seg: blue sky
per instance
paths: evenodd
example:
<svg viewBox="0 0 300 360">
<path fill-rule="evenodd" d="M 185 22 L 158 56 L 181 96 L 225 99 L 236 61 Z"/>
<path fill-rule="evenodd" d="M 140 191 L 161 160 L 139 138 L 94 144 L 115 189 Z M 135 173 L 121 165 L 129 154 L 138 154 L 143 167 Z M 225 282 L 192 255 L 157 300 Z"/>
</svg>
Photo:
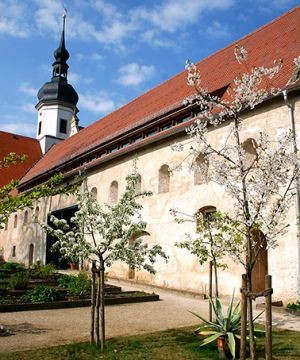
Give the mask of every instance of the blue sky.
<svg viewBox="0 0 300 360">
<path fill-rule="evenodd" d="M 86 126 L 174 75 L 184 69 L 185 60 L 189 58 L 196 62 L 260 27 L 298 4 L 297 0 L 144 0 L 64 0 L 0 0 L 0 45 L 1 51 L 0 64 L 1 74 L 0 97 L 0 130 L 21 134 L 34 137 L 37 119 L 36 106 L 38 89 L 51 78 L 51 65 L 54 59 L 53 52 L 58 46 L 61 31 L 63 6 L 67 6 L 66 46 L 70 54 L 68 79 L 78 93 L 80 99 L 78 104 L 80 125 Z"/>
</svg>

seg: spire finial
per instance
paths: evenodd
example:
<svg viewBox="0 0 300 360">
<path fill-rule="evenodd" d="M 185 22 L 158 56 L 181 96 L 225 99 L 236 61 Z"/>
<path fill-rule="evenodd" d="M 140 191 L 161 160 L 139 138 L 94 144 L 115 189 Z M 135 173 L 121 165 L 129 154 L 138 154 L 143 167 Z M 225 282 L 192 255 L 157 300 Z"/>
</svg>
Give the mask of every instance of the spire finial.
<svg viewBox="0 0 300 360">
<path fill-rule="evenodd" d="M 63 10 L 63 17 L 62 15 L 63 20 L 61 38 L 59 46 L 54 53 L 54 56 L 56 60 L 53 64 L 53 77 L 57 76 L 67 78 L 67 74 L 68 68 L 67 61 L 69 57 L 69 54 L 65 46 L 65 26 L 67 11 L 66 7 L 64 5 Z"/>
</svg>

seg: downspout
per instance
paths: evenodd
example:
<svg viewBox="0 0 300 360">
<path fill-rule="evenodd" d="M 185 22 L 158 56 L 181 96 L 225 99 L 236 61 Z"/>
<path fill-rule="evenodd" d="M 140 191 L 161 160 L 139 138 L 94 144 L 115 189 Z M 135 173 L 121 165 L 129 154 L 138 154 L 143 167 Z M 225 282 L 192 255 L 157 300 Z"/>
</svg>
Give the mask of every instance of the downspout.
<svg viewBox="0 0 300 360">
<path fill-rule="evenodd" d="M 298 258 L 297 267 L 297 300 L 300 300 L 300 193 L 299 182 L 297 179 L 296 184 L 296 214 L 297 220 L 296 224 L 297 228 L 297 254 Z M 295 124 L 294 109 L 294 102 L 289 101 L 288 98 L 288 94 L 287 90 L 283 90 L 282 92 L 285 104 L 287 105 L 288 109 L 290 128 L 292 132 L 293 142 L 293 150 L 295 154 L 298 153 L 297 140 Z"/>
</svg>

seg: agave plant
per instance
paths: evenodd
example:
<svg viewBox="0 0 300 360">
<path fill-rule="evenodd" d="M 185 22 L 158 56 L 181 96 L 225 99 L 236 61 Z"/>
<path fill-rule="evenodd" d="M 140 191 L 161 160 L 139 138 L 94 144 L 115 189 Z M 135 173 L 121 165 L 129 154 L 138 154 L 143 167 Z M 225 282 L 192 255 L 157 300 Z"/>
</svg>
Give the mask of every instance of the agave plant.
<svg viewBox="0 0 300 360">
<path fill-rule="evenodd" d="M 225 316 L 223 313 L 222 305 L 218 297 L 216 297 L 215 302 L 210 298 L 209 300 L 212 306 L 215 316 L 216 322 L 211 322 L 205 319 L 197 313 L 190 312 L 202 320 L 204 322 L 196 330 L 195 332 L 203 336 L 207 336 L 202 342 L 201 346 L 206 345 L 214 341 L 219 338 L 225 338 L 227 342 L 230 353 L 233 359 L 235 359 L 236 349 L 236 340 L 240 338 L 241 312 L 240 302 L 233 307 L 234 294 L 234 292 L 227 310 L 227 314 Z"/>
</svg>

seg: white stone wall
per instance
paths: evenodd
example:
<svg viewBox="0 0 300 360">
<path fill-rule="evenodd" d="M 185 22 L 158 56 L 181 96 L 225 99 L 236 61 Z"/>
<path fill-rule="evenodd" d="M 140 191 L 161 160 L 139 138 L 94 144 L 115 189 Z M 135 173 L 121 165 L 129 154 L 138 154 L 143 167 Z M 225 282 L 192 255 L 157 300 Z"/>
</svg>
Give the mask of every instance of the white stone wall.
<svg viewBox="0 0 300 360">
<path fill-rule="evenodd" d="M 138 158 L 137 165 L 142 180 L 141 185 L 142 190 L 149 190 L 153 192 L 152 197 L 141 200 L 144 206 L 143 218 L 148 224 L 147 230 L 151 235 L 144 240 L 152 244 L 160 243 L 169 257 L 169 262 L 158 261 L 155 265 L 157 272 L 154 276 L 142 271 L 136 271 L 134 280 L 170 288 L 200 292 L 207 292 L 208 286 L 208 264 L 200 266 L 196 258 L 191 255 L 185 250 L 176 248 L 173 243 L 183 240 L 186 233 L 193 233 L 195 229 L 192 223 L 176 224 L 168 209 L 175 207 L 186 213 L 193 213 L 205 206 L 211 205 L 221 210 L 230 211 L 232 205 L 224 190 L 220 186 L 211 183 L 198 185 L 194 185 L 194 173 L 185 169 L 181 171 L 175 171 L 170 178 L 170 187 L 167 193 L 158 193 L 158 175 L 160 167 L 166 164 L 172 169 L 185 158 L 185 154 L 172 151 L 170 145 L 179 141 L 187 141 L 186 137 L 182 135 L 175 139 L 158 142 L 152 145 L 93 169 L 88 175 L 88 183 L 90 188 L 97 187 L 97 199 L 102 203 L 109 203 L 110 193 L 110 186 L 113 181 L 118 181 L 118 196 L 124 191 L 126 175 L 132 170 L 134 159 Z M 295 205 L 291 204 L 287 220 L 290 225 L 286 235 L 278 240 L 278 246 L 274 249 L 269 250 L 268 257 L 269 273 L 273 276 L 274 298 L 286 301 L 295 300 L 297 293 L 298 252 L 296 230 Z M 30 242 L 35 243 L 35 260 L 45 260 L 45 237 L 34 223 L 27 226 L 19 224 L 17 228 L 13 228 L 13 215 L 9 221 L 8 229 L 0 232 L 0 248 L 3 247 L 6 259 L 11 259 L 11 250 L 14 243 L 17 247 L 17 255 L 16 259 L 26 263 L 27 261 Z M 242 136 L 244 140 L 251 138 L 255 139 L 261 130 L 267 129 L 272 136 L 276 136 L 289 126 L 288 109 L 280 100 L 244 115 L 245 123 Z M 221 294 L 226 295 L 231 294 L 234 288 L 239 291 L 242 268 L 228 259 L 228 270 L 219 272 L 219 281 Z M 45 221 L 49 211 L 73 205 L 75 200 L 62 195 L 46 201 L 40 201 L 40 217 Z M 109 270 L 109 275 L 128 278 L 129 270 L 127 264 L 116 263 Z M 229 127 L 225 125 L 210 132 L 209 136 L 213 142 L 223 142 Z M 299 142 L 300 144 L 300 99 L 298 98 L 295 109 L 295 117 Z"/>
</svg>

